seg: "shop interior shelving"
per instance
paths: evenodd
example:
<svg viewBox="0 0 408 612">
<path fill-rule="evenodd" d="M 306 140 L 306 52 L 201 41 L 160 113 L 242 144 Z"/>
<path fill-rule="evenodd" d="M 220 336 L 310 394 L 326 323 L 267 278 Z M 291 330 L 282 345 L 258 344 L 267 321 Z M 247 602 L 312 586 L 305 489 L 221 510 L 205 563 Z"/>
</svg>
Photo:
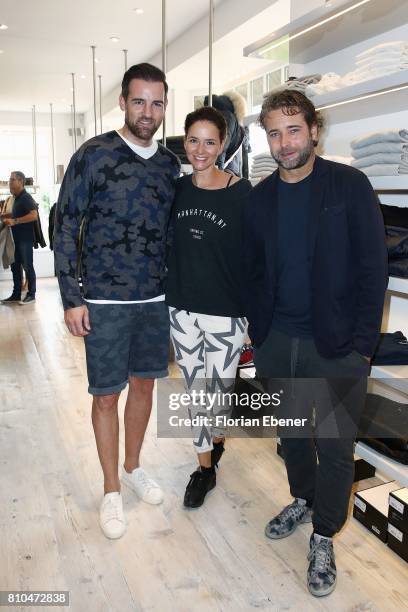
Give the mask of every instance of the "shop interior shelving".
<svg viewBox="0 0 408 612">
<path fill-rule="evenodd" d="M 387 75 L 365 81 L 327 93 L 315 96 L 313 102 L 317 109 L 324 112 L 330 124 L 345 122 L 351 120 L 356 121 L 369 117 L 407 110 L 408 90 L 408 70 L 401 70 Z M 254 113 L 246 117 L 244 121 L 246 126 L 257 121 L 260 113 Z"/>
<path fill-rule="evenodd" d="M 355 454 L 369 463 L 377 469 L 380 472 L 388 477 L 400 483 L 402 487 L 408 487 L 408 466 L 404 465 L 385 456 L 371 448 L 362 442 L 358 442 L 355 447 Z"/>
<path fill-rule="evenodd" d="M 388 31 L 393 29 L 407 22 L 408 16 L 408 3 L 404 0 L 366 0 L 365 2 L 356 0 L 332 0 L 303 15 L 264 38 L 259 40 L 244 48 L 244 55 L 267 58 L 270 48 L 277 45 L 282 41 L 289 41 L 290 61 L 302 64 L 307 63 Z M 359 6 L 316 28 L 316 25 L 338 13 L 358 4 Z"/>
<path fill-rule="evenodd" d="M 351 116 L 354 122 L 368 117 L 403 111 L 407 110 L 408 88 L 408 70 L 401 70 L 387 75 L 361 82 L 323 94 L 314 97 L 313 102 L 318 110 L 323 110 L 329 119 L 330 123 L 339 123 L 350 120 Z"/>
</svg>

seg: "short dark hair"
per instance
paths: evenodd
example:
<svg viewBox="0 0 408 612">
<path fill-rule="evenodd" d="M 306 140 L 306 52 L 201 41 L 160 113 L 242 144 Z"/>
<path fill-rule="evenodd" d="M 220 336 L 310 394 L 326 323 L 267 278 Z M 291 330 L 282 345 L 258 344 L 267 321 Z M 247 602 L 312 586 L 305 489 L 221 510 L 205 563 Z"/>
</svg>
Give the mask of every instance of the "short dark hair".
<svg viewBox="0 0 408 612">
<path fill-rule="evenodd" d="M 190 113 L 186 116 L 184 127 L 185 135 L 186 135 L 193 124 L 199 121 L 207 121 L 213 124 L 217 127 L 219 133 L 220 141 L 225 141 L 227 134 L 227 123 L 222 113 L 211 106 L 204 106 Z"/>
<path fill-rule="evenodd" d="M 149 63 L 142 63 L 131 66 L 126 72 L 123 77 L 121 88 L 121 94 L 126 101 L 129 93 L 129 85 L 131 80 L 135 79 L 139 79 L 151 82 L 159 82 L 163 83 L 165 95 L 167 98 L 168 89 L 168 85 L 166 81 L 166 77 L 163 71 L 157 67 Z"/>
<path fill-rule="evenodd" d="M 316 111 L 314 104 L 302 93 L 299 91 L 287 89 L 279 92 L 270 94 L 264 100 L 259 118 L 259 124 L 266 130 L 265 122 L 266 116 L 270 111 L 281 109 L 283 113 L 289 116 L 295 115 L 301 113 L 310 129 L 315 124 L 320 131 L 323 127 L 324 123 L 323 118 L 319 111 Z M 316 147 L 319 141 L 314 141 Z"/>
<path fill-rule="evenodd" d="M 23 182 L 23 185 L 25 185 L 26 178 L 23 172 L 19 171 L 12 171 L 11 174 L 14 174 L 16 179 Z"/>
</svg>

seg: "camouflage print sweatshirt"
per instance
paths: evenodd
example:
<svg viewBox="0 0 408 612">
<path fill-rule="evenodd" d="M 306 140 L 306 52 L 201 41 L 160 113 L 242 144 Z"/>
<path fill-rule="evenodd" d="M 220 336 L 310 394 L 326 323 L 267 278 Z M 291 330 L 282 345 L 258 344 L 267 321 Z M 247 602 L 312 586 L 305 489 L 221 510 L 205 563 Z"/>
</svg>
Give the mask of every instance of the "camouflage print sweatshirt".
<svg viewBox="0 0 408 612">
<path fill-rule="evenodd" d="M 163 293 L 163 286 L 166 250 L 166 239 L 169 217 L 175 190 L 175 180 L 179 174 L 180 166 L 178 158 L 161 145 L 153 156 L 146 160 L 136 154 L 114 130 L 87 141 L 72 157 L 63 180 L 56 210 L 54 237 L 54 247 L 57 273 L 64 309 L 82 305 L 84 299 L 128 301 L 147 300 Z M 82 293 L 78 283 L 79 269 L 83 285 Z M 77 254 L 81 229 L 81 253 Z"/>
</svg>

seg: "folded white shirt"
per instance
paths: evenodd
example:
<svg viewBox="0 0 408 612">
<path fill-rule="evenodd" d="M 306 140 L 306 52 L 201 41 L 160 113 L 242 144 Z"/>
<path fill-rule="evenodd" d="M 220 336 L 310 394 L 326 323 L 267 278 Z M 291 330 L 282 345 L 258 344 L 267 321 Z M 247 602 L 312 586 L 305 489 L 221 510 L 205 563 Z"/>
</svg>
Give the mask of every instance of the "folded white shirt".
<svg viewBox="0 0 408 612">
<path fill-rule="evenodd" d="M 408 155 L 408 143 L 404 144 L 400 142 L 389 142 L 385 141 L 365 146 L 358 148 L 353 148 L 352 153 L 354 158 L 357 159 L 380 153 L 386 154 L 389 153 L 397 153 L 401 154 Z"/>
<path fill-rule="evenodd" d="M 268 176 L 273 173 L 276 169 L 277 168 L 275 168 L 267 170 L 259 171 L 252 173 L 251 171 L 250 176 L 251 179 L 256 178 L 260 178 Z"/>
<path fill-rule="evenodd" d="M 408 61 L 408 51 L 402 53 L 384 54 L 369 56 L 365 58 L 356 61 L 356 67 L 369 67 L 373 65 L 383 64 L 387 64 L 393 62 L 404 63 Z"/>
<path fill-rule="evenodd" d="M 361 168 L 362 172 L 369 176 L 397 176 L 401 174 L 408 174 L 408 168 L 402 167 L 397 164 L 378 164 L 367 167 Z"/>
<path fill-rule="evenodd" d="M 360 168 L 368 167 L 373 165 L 382 164 L 397 164 L 401 166 L 408 166 L 408 154 L 404 156 L 404 154 L 396 153 L 378 153 L 372 155 L 352 160 L 351 164 L 353 167 Z"/>
<path fill-rule="evenodd" d="M 396 51 L 400 51 L 402 52 L 408 49 L 408 41 L 390 41 L 392 42 L 383 43 L 370 48 L 356 55 L 356 59 L 358 60 L 374 54 L 379 54 L 388 53 Z"/>
<path fill-rule="evenodd" d="M 387 142 L 408 143 L 408 129 L 391 129 L 387 130 L 384 130 L 372 132 L 365 135 L 352 140 L 350 144 L 352 149 L 357 149 L 368 145 L 375 144 L 383 142 Z"/>
<path fill-rule="evenodd" d="M 342 77 L 335 73 L 331 72 L 323 75 L 321 79 L 318 83 L 314 84 L 308 85 L 305 92 L 307 96 L 319 95 L 331 91 L 333 91 L 342 87 Z"/>
</svg>

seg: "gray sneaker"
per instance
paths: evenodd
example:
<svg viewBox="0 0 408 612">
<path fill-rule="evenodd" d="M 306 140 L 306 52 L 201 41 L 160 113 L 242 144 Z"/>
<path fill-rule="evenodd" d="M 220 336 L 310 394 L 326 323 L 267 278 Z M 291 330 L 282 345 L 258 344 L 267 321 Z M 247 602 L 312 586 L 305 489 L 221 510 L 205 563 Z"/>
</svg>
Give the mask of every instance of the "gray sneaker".
<svg viewBox="0 0 408 612">
<path fill-rule="evenodd" d="M 279 539 L 284 538 L 292 534 L 298 525 L 299 524 L 312 522 L 312 509 L 303 504 L 301 504 L 297 498 L 291 504 L 287 506 L 275 517 L 269 521 L 265 528 L 265 535 L 272 539 Z"/>
<path fill-rule="evenodd" d="M 334 589 L 336 585 L 337 573 L 332 539 L 324 538 L 317 542 L 312 534 L 310 541 L 310 551 L 308 555 L 309 565 L 307 575 L 308 588 L 311 594 L 318 597 L 329 595 Z"/>
</svg>

